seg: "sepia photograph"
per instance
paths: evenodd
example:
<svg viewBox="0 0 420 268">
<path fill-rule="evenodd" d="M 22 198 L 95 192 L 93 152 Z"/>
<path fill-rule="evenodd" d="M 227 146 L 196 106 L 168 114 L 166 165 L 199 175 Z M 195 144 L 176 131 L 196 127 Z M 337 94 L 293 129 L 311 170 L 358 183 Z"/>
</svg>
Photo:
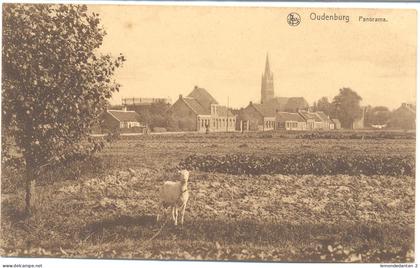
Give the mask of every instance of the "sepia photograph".
<svg viewBox="0 0 420 268">
<path fill-rule="evenodd" d="M 347 8 L 189 5 L 64 3 L 2 3 L 1 128 L 1 224 L 0 255 L 5 267 L 21 267 L 11 258 L 39 258 L 113 260 L 230 261 L 292 263 L 370 263 L 413 264 L 415 260 L 415 203 L 417 40 L 417 10 L 407 8 Z"/>
</svg>

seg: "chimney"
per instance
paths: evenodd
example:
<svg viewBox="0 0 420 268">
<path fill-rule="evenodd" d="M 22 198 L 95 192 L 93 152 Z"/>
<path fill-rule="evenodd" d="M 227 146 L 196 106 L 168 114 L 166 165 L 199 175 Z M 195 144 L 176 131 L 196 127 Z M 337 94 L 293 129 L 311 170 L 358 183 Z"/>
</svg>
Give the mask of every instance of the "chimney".
<svg viewBox="0 0 420 268">
<path fill-rule="evenodd" d="M 252 105 L 252 101 L 250 101 L 249 104 Z"/>
<path fill-rule="evenodd" d="M 179 94 L 179 99 L 182 99 L 183 98 L 182 94 Z"/>
</svg>

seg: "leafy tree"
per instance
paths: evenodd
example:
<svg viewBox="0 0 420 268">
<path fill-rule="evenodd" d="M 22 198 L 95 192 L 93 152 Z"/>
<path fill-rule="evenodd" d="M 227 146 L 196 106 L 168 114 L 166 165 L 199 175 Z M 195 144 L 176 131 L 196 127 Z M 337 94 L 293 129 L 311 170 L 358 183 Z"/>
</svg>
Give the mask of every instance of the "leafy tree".
<svg viewBox="0 0 420 268">
<path fill-rule="evenodd" d="M 147 109 L 142 109 L 141 113 L 140 111 L 139 113 L 138 109 L 135 109 L 135 110 L 139 115 L 139 121 L 143 123 L 148 126 L 150 126 L 151 116 L 150 111 Z"/>
<path fill-rule="evenodd" d="M 362 110 L 360 106 L 360 102 L 362 99 L 356 92 L 349 88 L 341 88 L 338 95 L 334 97 L 332 104 L 333 108 L 333 116 L 338 118 L 341 123 L 342 127 L 347 128 L 352 128 L 353 122 L 358 119 L 362 116 Z"/>
<path fill-rule="evenodd" d="M 161 127 L 168 128 L 168 125 L 169 115 L 166 111 L 170 108 L 170 104 L 161 102 L 160 103 L 156 103 L 152 104 L 151 111 L 151 120 L 150 124 L 152 128 L 157 127 Z"/>
<path fill-rule="evenodd" d="M 405 107 L 403 106 L 402 106 L 397 109 L 393 111 L 392 112 L 388 123 L 389 127 L 395 129 L 412 130 L 416 128 L 416 116 L 415 112 L 411 111 Z"/>
<path fill-rule="evenodd" d="M 368 108 L 365 115 L 365 123 L 367 126 L 376 125 L 386 125 L 389 120 L 391 116 L 391 113 L 387 107 L 381 106 L 376 106 L 378 107 Z"/>
<path fill-rule="evenodd" d="M 42 167 L 48 165 L 80 157 L 97 150 L 104 145 L 88 139 L 81 143 L 86 137 L 90 127 L 97 123 L 99 117 L 112 93 L 119 90 L 119 85 L 112 78 L 115 71 L 126 60 L 121 54 L 116 58 L 106 55 L 99 55 L 97 50 L 101 45 L 106 31 L 101 27 L 99 15 L 94 13 L 89 14 L 85 5 L 16 4 L 3 4 L 2 82 L 2 128 L 3 136 L 12 137 L 23 158 L 26 181 L 26 213 L 31 213 L 32 190 Z M 3 160 L 7 160 L 9 148 L 3 139 Z"/>
<path fill-rule="evenodd" d="M 317 103 L 318 102 L 314 101 L 312 107 L 310 107 L 310 111 L 317 111 Z"/>
<path fill-rule="evenodd" d="M 329 101 L 327 97 L 323 97 L 317 101 L 315 107 L 315 111 L 322 111 L 327 115 L 332 116 L 333 109 L 332 105 Z"/>
</svg>

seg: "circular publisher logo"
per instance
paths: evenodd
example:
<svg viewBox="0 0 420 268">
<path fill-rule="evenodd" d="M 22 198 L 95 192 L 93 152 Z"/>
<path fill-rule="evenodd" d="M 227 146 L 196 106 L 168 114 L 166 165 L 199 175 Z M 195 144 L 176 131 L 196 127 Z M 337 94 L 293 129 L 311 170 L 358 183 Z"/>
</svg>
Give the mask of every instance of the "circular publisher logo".
<svg viewBox="0 0 420 268">
<path fill-rule="evenodd" d="M 288 14 L 287 19 L 288 24 L 291 26 L 298 26 L 300 23 L 301 22 L 301 18 L 299 14 L 294 12 L 291 12 L 293 13 Z"/>
</svg>

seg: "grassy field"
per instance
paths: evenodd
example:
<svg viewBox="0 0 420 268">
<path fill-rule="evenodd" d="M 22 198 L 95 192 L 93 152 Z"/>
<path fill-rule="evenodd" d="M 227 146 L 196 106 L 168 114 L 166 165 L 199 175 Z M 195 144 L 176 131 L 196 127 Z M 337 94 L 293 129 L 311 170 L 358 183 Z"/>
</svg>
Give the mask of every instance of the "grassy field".
<svg viewBox="0 0 420 268">
<path fill-rule="evenodd" d="M 78 178 L 64 180 L 58 177 L 54 183 L 37 183 L 37 210 L 31 218 L 23 218 L 23 188 L 10 186 L 14 178 L 19 182 L 19 174 L 2 171 L 2 256 L 43 256 L 105 258 L 232 260 L 359 262 L 405 262 L 414 260 L 414 226 L 415 180 L 414 176 L 314 175 L 237 175 L 192 171 L 189 186 L 191 192 L 183 228 L 154 222 L 158 202 L 157 191 L 163 181 L 174 179 L 174 170 L 181 161 L 192 154 L 223 155 L 235 153 L 239 154 L 272 155 L 312 152 L 324 154 L 404 155 L 415 156 L 415 139 L 409 138 L 388 139 L 384 138 L 346 138 L 338 139 L 316 138 L 310 139 L 278 134 L 194 134 L 162 135 L 123 137 L 98 155 L 97 171 L 87 170 Z M 128 168 L 135 169 L 136 175 L 132 176 L 127 172 Z"/>
</svg>

